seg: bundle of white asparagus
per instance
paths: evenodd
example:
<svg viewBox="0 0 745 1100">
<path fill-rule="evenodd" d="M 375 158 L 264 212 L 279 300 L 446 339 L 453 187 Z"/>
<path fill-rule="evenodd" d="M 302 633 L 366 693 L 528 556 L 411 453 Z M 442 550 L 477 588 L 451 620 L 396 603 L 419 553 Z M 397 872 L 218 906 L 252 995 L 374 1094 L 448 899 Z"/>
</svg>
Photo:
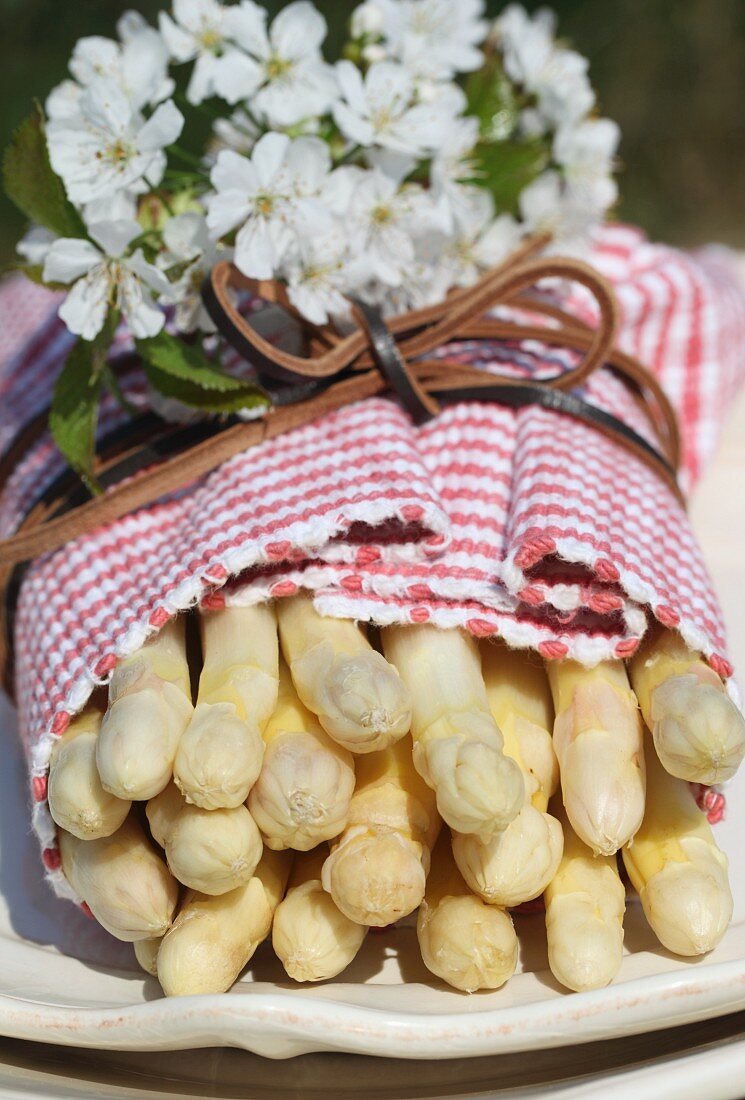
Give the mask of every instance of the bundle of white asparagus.
<svg viewBox="0 0 745 1100">
<path fill-rule="evenodd" d="M 534 655 L 427 625 L 384 628 L 379 653 L 359 624 L 321 617 L 305 595 L 270 604 L 200 613 L 202 664 L 198 684 L 191 684 L 183 617 L 170 624 L 113 672 L 107 709 L 91 703 L 54 747 L 48 790 L 64 870 L 75 891 L 112 936 L 133 942 L 137 959 L 169 995 L 225 991 L 234 983 L 260 943 L 269 937 L 289 977 L 301 982 L 334 978 L 355 958 L 370 927 L 385 927 L 418 910 L 416 931 L 424 964 L 435 976 L 458 990 L 497 989 L 517 969 L 518 939 L 509 910 L 544 895 L 549 965 L 558 982 L 572 991 L 598 988 L 612 981 L 621 966 L 626 892 L 619 873 L 619 853 L 651 927 L 665 948 L 684 956 L 700 955 L 717 946 L 732 914 L 726 862 L 687 781 L 709 784 L 731 776 L 745 753 L 745 723 L 715 673 L 672 632 L 657 631 L 628 665 L 614 661 L 589 669 L 570 661 L 543 663 Z"/>
</svg>

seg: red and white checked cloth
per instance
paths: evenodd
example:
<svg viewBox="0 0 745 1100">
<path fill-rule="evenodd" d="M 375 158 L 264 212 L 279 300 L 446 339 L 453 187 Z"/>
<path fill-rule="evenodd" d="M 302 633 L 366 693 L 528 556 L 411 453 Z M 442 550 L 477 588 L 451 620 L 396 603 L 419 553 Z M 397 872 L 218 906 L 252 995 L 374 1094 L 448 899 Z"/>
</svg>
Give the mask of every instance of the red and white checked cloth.
<svg viewBox="0 0 745 1100">
<path fill-rule="evenodd" d="M 547 659 L 570 655 L 587 664 L 633 653 L 651 615 L 679 631 L 725 677 L 731 676 L 720 610 L 686 514 L 649 467 L 586 424 L 534 406 L 516 411 L 482 404 L 458 404 L 418 429 L 394 401 L 377 397 L 341 410 L 229 461 L 185 491 L 137 512 L 34 562 L 23 581 L 16 619 L 16 681 L 21 733 L 29 759 L 36 828 L 49 877 L 58 893 L 70 894 L 59 868 L 54 829 L 46 803 L 46 775 L 52 743 L 122 656 L 135 650 L 172 615 L 195 604 L 247 603 L 311 588 L 321 612 L 387 623 L 430 621 L 444 627 L 461 626 L 480 636 L 499 634 L 512 646 L 537 648 Z M 729 253 L 713 249 L 691 256 L 649 242 L 634 228 L 609 225 L 597 235 L 590 261 L 615 285 L 623 316 L 619 344 L 658 374 L 679 413 L 684 441 L 683 487 L 690 490 L 714 452 L 723 416 L 745 372 L 745 298 L 735 279 Z M 56 300 L 25 282 L 9 281 L 0 293 L 0 452 L 23 423 L 48 402 L 53 381 L 72 339 L 54 315 Z M 60 471 L 60 460 L 47 437 L 22 460 L 0 500 L 0 538 L 12 533 L 24 509 Z M 460 345 L 447 351 L 482 366 L 537 377 L 571 361 L 571 356 L 536 342 L 514 346 Z M 603 370 L 589 381 L 583 395 L 653 439 L 646 418 L 619 379 Z M 127 374 L 126 387 L 134 404 L 146 403 L 145 385 L 136 368 Z M 109 431 L 123 415 L 111 404 L 104 404 L 101 432 Z M 130 354 L 122 338 L 115 353 Z"/>
</svg>

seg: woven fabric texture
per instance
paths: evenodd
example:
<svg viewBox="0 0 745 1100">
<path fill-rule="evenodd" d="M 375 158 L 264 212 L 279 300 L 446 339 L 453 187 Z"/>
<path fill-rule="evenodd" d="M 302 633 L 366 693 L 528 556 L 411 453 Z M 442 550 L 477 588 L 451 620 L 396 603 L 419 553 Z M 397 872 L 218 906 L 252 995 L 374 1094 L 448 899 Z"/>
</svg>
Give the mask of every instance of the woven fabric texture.
<svg viewBox="0 0 745 1100">
<path fill-rule="evenodd" d="M 516 411 L 492 405 L 459 404 L 417 429 L 393 399 L 375 398 L 344 409 L 229 461 L 188 489 L 95 532 L 33 563 L 22 582 L 15 627 L 17 703 L 30 768 L 34 823 L 50 879 L 59 893 L 66 893 L 45 795 L 50 747 L 96 686 L 106 681 L 119 658 L 135 650 L 174 614 L 200 603 L 207 608 L 277 598 L 310 588 L 322 613 L 387 623 L 431 621 L 443 627 L 460 626 L 479 636 L 500 635 L 512 646 L 536 648 L 547 659 L 571 656 L 587 664 L 632 654 L 652 617 L 678 630 L 725 678 L 730 676 L 721 612 L 688 519 L 677 500 L 646 465 L 592 428 L 561 414 L 531 407 Z M 710 249 L 692 256 L 650 242 L 634 228 L 609 225 L 598 234 L 589 260 L 614 284 L 623 316 L 618 344 L 650 367 L 662 381 L 680 416 L 684 445 L 681 485 L 689 492 L 713 455 L 724 414 L 745 372 L 745 301 L 725 250 Z M 0 450 L 6 447 L 21 424 L 49 401 L 53 380 L 72 341 L 55 315 L 56 299 L 42 290 L 11 279 L 0 292 Z M 571 355 L 538 343 L 456 346 L 441 351 L 484 368 L 535 378 L 572 363 Z M 12 534 L 28 501 L 36 498 L 62 468 L 50 438 L 43 438 L 20 463 L 0 500 L 0 537 Z M 653 440 L 653 431 L 633 394 L 610 372 L 601 370 L 586 385 L 582 395 Z M 146 385 L 133 360 L 123 382 L 134 405 L 147 404 Z M 124 416 L 113 404 L 103 404 L 100 432 L 110 431 Z M 132 351 L 120 337 L 114 351 L 127 364 Z M 578 296 L 572 307 L 591 320 L 591 305 Z"/>
</svg>

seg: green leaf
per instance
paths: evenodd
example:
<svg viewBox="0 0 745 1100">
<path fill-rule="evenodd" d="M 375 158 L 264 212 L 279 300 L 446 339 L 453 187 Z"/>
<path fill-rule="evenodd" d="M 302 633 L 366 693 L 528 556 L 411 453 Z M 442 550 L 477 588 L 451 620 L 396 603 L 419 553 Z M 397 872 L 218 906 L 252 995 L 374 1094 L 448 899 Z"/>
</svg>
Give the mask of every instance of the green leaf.
<svg viewBox="0 0 745 1100">
<path fill-rule="evenodd" d="M 69 289 L 68 285 L 58 283 L 45 281 L 43 278 L 43 266 L 17 263 L 7 265 L 2 271 L 2 274 L 13 272 L 18 272 L 22 274 L 32 282 L 53 291 L 65 291 Z"/>
<path fill-rule="evenodd" d="M 92 469 L 102 376 L 101 371 L 96 369 L 96 358 L 100 351 L 95 344 L 78 339 L 69 354 L 55 385 L 49 422 L 50 429 L 58 447 L 71 466 L 80 476 L 87 488 L 94 494 L 101 491 L 92 474 Z"/>
<path fill-rule="evenodd" d="M 86 237 L 87 233 L 82 219 L 66 196 L 62 182 L 52 169 L 49 159 L 42 110 L 37 103 L 33 112 L 18 128 L 5 152 L 3 160 L 3 181 L 6 194 L 28 218 L 62 237 Z"/>
<path fill-rule="evenodd" d="M 227 391 L 223 390 L 207 389 L 161 370 L 146 360 L 144 364 L 145 372 L 153 388 L 166 397 L 174 399 L 188 406 L 207 413 L 218 414 L 237 413 L 244 409 L 266 407 L 269 403 L 265 394 L 255 385 L 248 383 L 238 383 L 238 387 Z"/>
<path fill-rule="evenodd" d="M 476 151 L 476 158 L 479 164 L 477 183 L 491 191 L 498 213 L 517 214 L 519 197 L 522 191 L 547 168 L 550 162 L 550 152 L 541 138 L 522 141 L 503 142 L 496 144 L 480 144 Z"/>
<path fill-rule="evenodd" d="M 465 89 L 468 104 L 467 113 L 476 116 L 479 120 L 481 137 L 485 142 L 501 142 L 514 135 L 518 122 L 520 109 L 524 105 L 514 86 L 505 73 L 499 56 L 493 52 L 488 54 L 482 67 L 468 78 Z"/>
<path fill-rule="evenodd" d="M 229 396 L 240 393 L 266 401 L 266 397 L 258 386 L 233 377 L 216 364 L 210 361 L 198 346 L 187 344 L 182 340 L 163 331 L 153 338 L 136 340 L 137 350 L 145 361 L 164 375 L 200 390 L 225 394 Z"/>
</svg>

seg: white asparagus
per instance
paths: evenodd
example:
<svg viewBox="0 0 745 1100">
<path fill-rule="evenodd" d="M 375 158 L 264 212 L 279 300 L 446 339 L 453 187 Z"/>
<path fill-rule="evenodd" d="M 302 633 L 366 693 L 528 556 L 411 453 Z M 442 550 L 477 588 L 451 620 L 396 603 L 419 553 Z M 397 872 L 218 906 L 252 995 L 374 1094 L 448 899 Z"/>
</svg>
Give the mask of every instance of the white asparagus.
<svg viewBox="0 0 745 1100">
<path fill-rule="evenodd" d="M 504 738 L 505 752 L 519 764 L 524 778 L 526 794 L 536 809 L 545 812 L 559 782 L 559 768 L 552 737 L 554 718 L 553 702 L 547 676 L 542 661 L 531 651 L 511 649 L 503 644 L 488 640 L 480 644 L 483 676 L 490 710 Z"/>
<path fill-rule="evenodd" d="M 624 665 L 619 661 L 605 661 L 593 668 L 586 668 L 574 661 L 548 661 L 547 670 L 555 705 L 554 743 L 559 763 L 563 801 L 570 823 L 580 838 L 597 854 L 610 855 L 633 838 L 642 821 L 645 801 L 645 773 L 641 720 Z"/>
<path fill-rule="evenodd" d="M 96 747 L 96 762 L 104 789 L 123 799 L 145 800 L 158 794 L 170 782 L 178 743 L 192 715 L 190 679 L 185 647 L 184 620 L 182 616 L 167 624 L 135 654 L 122 660 L 114 670 L 109 688 L 109 706 L 103 720 Z"/>
<path fill-rule="evenodd" d="M 486 903 L 469 891 L 453 861 L 448 834 L 444 830 L 434 850 L 424 898 L 418 913 L 417 934 L 424 963 L 431 972 L 455 988 L 468 992 L 500 988 L 513 974 L 517 964 L 518 942 L 510 916 L 503 909 Z"/>
<path fill-rule="evenodd" d="M 138 963 L 144 971 L 152 976 L 157 977 L 157 957 L 161 942 L 163 937 L 156 937 L 136 941 L 133 945 L 135 956 Z"/>
<path fill-rule="evenodd" d="M 103 788 L 96 764 L 96 745 L 102 718 L 102 710 L 94 704 L 89 704 L 84 711 L 73 719 L 65 732 L 55 744 L 51 754 L 48 784 L 48 800 L 51 816 L 59 827 L 83 840 L 91 840 L 111 835 L 123 824 L 131 807 L 131 800 L 120 799 Z"/>
<path fill-rule="evenodd" d="M 232 890 L 250 879 L 262 854 L 262 842 L 259 830 L 245 806 L 210 811 L 187 803 L 174 784 L 170 784 L 161 794 L 148 802 L 146 812 L 154 840 L 164 849 L 170 870 L 182 885 L 209 895 L 219 895 Z"/>
<path fill-rule="evenodd" d="M 434 795 L 415 770 L 411 756 L 411 739 L 407 737 L 381 752 L 365 755 L 356 760 L 357 784 L 350 806 L 349 823 L 323 865 L 322 883 L 340 910 L 353 921 L 370 926 L 387 926 L 416 909 L 423 897 L 431 850 L 440 828 Z"/>
<path fill-rule="evenodd" d="M 575 991 L 581 991 L 605 987 L 617 976 L 622 961 L 624 933 L 625 889 L 618 872 L 616 856 L 595 855 L 577 836 L 569 823 L 558 797 L 552 805 L 552 810 L 562 825 L 564 836 L 564 852 L 557 872 L 545 890 L 546 919 L 549 965 L 556 979 L 564 986 Z"/>
<path fill-rule="evenodd" d="M 249 794 L 248 806 L 269 847 L 275 849 L 289 848 L 306 851 L 340 834 L 346 825 L 355 782 L 354 762 L 351 754 L 327 735 L 316 718 L 299 700 L 286 665 L 282 660 L 279 672 L 279 690 L 277 707 L 264 728 L 265 755 L 259 778 Z"/>
<path fill-rule="evenodd" d="M 629 666 L 630 676 L 645 722 L 651 731 L 659 758 L 670 773 L 679 778 L 711 785 L 726 781 L 733 777 L 745 755 L 745 719 L 727 694 L 722 680 L 700 655 L 691 650 L 676 631 L 661 630 L 651 636 L 634 655 Z"/>
<path fill-rule="evenodd" d="M 131 815 L 113 836 L 84 841 L 60 829 L 58 836 L 62 868 L 71 886 L 87 904 L 97 921 L 117 939 L 131 942 L 162 936 L 170 926 L 178 898 L 178 885 L 162 860 L 152 848 L 137 821 Z"/>
<path fill-rule="evenodd" d="M 548 796 L 556 786 L 558 769 L 548 729 L 552 720 L 550 693 L 544 670 L 531 662 L 530 656 L 493 644 L 482 646 L 482 666 L 487 698 L 493 716 L 504 736 L 504 752 L 520 767 L 525 786 L 525 801 L 518 815 L 500 832 L 485 841 L 474 835 L 454 833 L 452 842 L 455 861 L 469 888 L 487 903 L 512 907 L 534 899 L 542 893 L 557 871 L 563 848 L 562 829 L 557 819 L 546 811 Z M 532 760 L 533 770 L 529 769 L 526 760 Z"/>
<path fill-rule="evenodd" d="M 411 708 L 408 693 L 396 671 L 370 644 L 360 626 L 352 621 L 323 617 L 316 611 L 310 598 L 300 596 L 279 600 L 277 607 L 282 651 L 289 666 L 298 695 L 305 706 L 318 716 L 321 724 L 331 738 L 355 754 L 381 750 L 408 733 L 411 719 Z"/>
<path fill-rule="evenodd" d="M 203 661 L 195 712 L 179 743 L 174 764 L 174 780 L 188 801 L 205 809 L 232 808 L 244 803 L 261 769 L 263 744 L 260 732 L 275 708 L 277 700 L 278 648 L 276 616 L 271 603 L 257 606 L 228 608 L 200 615 Z"/>
<path fill-rule="evenodd" d="M 632 883 L 639 894 L 646 917 L 659 940 L 668 950 L 683 956 L 701 955 L 713 949 L 723 937 L 732 916 L 733 902 L 728 880 L 726 856 L 717 846 L 706 816 L 697 806 L 687 783 L 670 775 L 656 756 L 653 745 L 648 742 L 646 747 L 648 780 L 648 800 L 643 822 L 632 843 L 623 849 L 623 859 Z"/>
<path fill-rule="evenodd" d="M 329 850 L 324 846 L 296 857 L 286 894 L 276 911 L 272 931 L 273 948 L 289 977 L 299 982 L 316 982 L 330 979 L 341 973 L 352 961 L 360 949 L 368 931 L 366 927 L 351 920 L 340 911 L 329 894 L 323 888 L 321 880 L 322 866 Z"/>
<path fill-rule="evenodd" d="M 225 992 L 232 986 L 260 944 L 269 934 L 274 913 L 283 896 L 292 861 L 291 853 L 266 850 L 249 881 L 234 890 L 216 897 L 193 892 L 188 894 L 171 929 L 161 942 L 157 962 L 158 978 L 167 996 Z"/>
<path fill-rule="evenodd" d="M 455 832 L 475 835 L 487 840 L 506 827 L 517 815 L 523 803 L 525 790 L 522 775 L 515 762 L 505 755 L 503 737 L 491 714 L 482 675 L 478 648 L 470 637 L 458 630 L 443 630 L 428 625 L 389 627 L 382 631 L 384 652 L 398 670 L 411 695 L 415 767 L 436 794 L 439 813 Z"/>
</svg>

